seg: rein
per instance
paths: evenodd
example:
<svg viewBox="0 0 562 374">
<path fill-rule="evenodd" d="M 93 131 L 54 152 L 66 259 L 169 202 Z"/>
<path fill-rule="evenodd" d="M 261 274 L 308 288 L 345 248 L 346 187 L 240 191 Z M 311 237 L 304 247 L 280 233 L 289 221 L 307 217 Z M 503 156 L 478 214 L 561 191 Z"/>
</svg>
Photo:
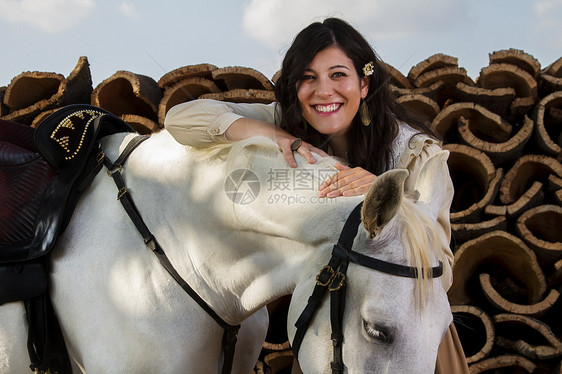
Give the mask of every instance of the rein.
<svg viewBox="0 0 562 374">
<path fill-rule="evenodd" d="M 224 330 L 222 341 L 222 347 L 224 355 L 222 374 L 227 374 L 231 373 L 237 337 L 240 325 L 233 326 L 224 321 L 196 292 L 177 272 L 171 263 L 163 250 L 144 222 L 140 214 L 133 201 L 128 189 L 125 184 L 121 173 L 123 166 L 127 159 L 136 147 L 149 138 L 149 135 L 139 135 L 131 140 L 115 162 L 111 162 L 101 150 L 98 158 L 98 162 L 103 164 L 107 169 L 107 174 L 112 177 L 118 189 L 118 199 L 122 204 L 129 217 L 143 238 L 145 243 L 157 257 L 161 264 L 189 296 L 198 303 L 200 307 L 206 311 Z"/>
<path fill-rule="evenodd" d="M 314 315 L 326 292 L 330 290 L 330 318 L 332 330 L 331 338 L 333 346 L 333 359 L 331 366 L 332 374 L 340 374 L 344 372 L 343 355 L 343 315 L 345 307 L 346 291 L 346 272 L 350 262 L 391 275 L 410 278 L 418 278 L 419 276 L 417 268 L 388 262 L 367 256 L 352 250 L 353 242 L 357 232 L 361 219 L 360 215 L 362 202 L 354 208 L 349 216 L 341 232 L 338 243 L 334 245 L 331 258 L 326 266 L 324 266 L 316 278 L 316 285 L 311 296 L 309 297 L 308 302 L 295 324 L 296 331 L 292 346 L 294 356 L 298 361 L 298 353 L 306 332 Z M 443 274 L 443 264 L 439 260 L 439 265 L 431 269 L 431 278 L 437 278 Z"/>
</svg>

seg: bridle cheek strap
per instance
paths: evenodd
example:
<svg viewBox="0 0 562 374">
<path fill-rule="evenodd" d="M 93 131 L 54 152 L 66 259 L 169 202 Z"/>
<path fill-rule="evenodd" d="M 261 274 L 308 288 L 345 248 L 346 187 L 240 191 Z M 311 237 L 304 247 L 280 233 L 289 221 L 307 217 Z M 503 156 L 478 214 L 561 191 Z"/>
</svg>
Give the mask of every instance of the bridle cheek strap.
<svg viewBox="0 0 562 374">
<path fill-rule="evenodd" d="M 301 314 L 295 323 L 296 331 L 292 344 L 292 348 L 294 356 L 298 361 L 298 354 L 305 334 L 315 313 L 323 298 L 327 289 L 332 292 L 344 290 L 337 294 L 341 307 L 337 308 L 339 312 L 335 315 L 331 312 L 332 327 L 334 324 L 335 320 L 341 320 L 343 316 L 343 306 L 345 301 L 345 274 L 347 270 L 347 261 L 342 261 L 341 257 L 335 256 L 333 252 L 328 264 L 319 273 L 316 278 L 316 284 L 314 290 Z M 351 248 L 359 225 L 361 221 L 360 216 L 362 202 L 354 208 L 349 216 L 340 235 L 338 242 L 334 247 Z M 334 353 L 337 350 L 341 352 L 340 348 L 343 341 L 343 331 L 340 327 L 338 332 L 332 334 L 332 338 L 334 346 Z"/>
<path fill-rule="evenodd" d="M 337 374 L 343 374 L 344 369 L 343 358 L 343 317 L 346 299 L 346 288 L 345 275 L 347 270 L 348 262 L 344 260 L 339 268 L 340 280 L 329 288 L 330 294 L 330 319 L 332 332 L 331 337 L 333 348 L 333 360 L 331 364 L 332 373 Z"/>
<path fill-rule="evenodd" d="M 316 285 L 303 311 L 295 323 L 296 331 L 292 346 L 294 356 L 298 361 L 298 353 L 306 332 L 315 313 L 326 291 L 330 291 L 330 317 L 332 332 L 331 337 L 333 348 L 333 359 L 331 366 L 332 374 L 342 374 L 344 370 L 343 357 L 343 319 L 346 297 L 346 274 L 349 262 L 391 275 L 410 278 L 418 278 L 419 276 L 417 268 L 388 262 L 367 256 L 352 250 L 353 242 L 361 222 L 360 215 L 362 204 L 361 202 L 351 213 L 345 224 L 337 244 L 333 246 L 332 256 L 329 262 L 316 277 Z M 430 269 L 426 275 L 431 278 L 439 278 L 443 273 L 443 263 L 439 260 L 439 265 Z"/>
</svg>

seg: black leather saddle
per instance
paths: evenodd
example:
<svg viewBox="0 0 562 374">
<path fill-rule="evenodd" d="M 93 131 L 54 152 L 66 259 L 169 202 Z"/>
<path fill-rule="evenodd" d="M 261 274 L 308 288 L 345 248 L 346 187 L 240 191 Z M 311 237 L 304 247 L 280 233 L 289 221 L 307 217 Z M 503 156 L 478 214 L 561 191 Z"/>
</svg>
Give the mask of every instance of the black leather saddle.
<svg viewBox="0 0 562 374">
<path fill-rule="evenodd" d="M 119 118 L 104 110 L 90 105 L 78 104 L 65 107 L 47 117 L 35 130 L 29 127 L 4 121 L 0 122 L 0 207 L 4 207 L 0 213 L 0 264 L 23 262 L 41 257 L 51 250 L 57 237 L 64 231 L 80 193 L 86 188 L 84 177 L 90 174 L 93 166 L 97 165 L 98 140 L 105 136 L 119 132 L 132 132 L 132 128 Z"/>
<path fill-rule="evenodd" d="M 48 254 L 54 246 L 58 237 L 64 232 L 80 195 L 91 182 L 101 167 L 99 140 L 105 136 L 120 132 L 133 132 L 132 128 L 118 117 L 100 108 L 83 104 L 77 104 L 64 107 L 49 116 L 35 129 L 23 125 L 0 120 L 0 305 L 7 302 L 24 300 L 30 328 L 29 347 L 32 369 L 57 371 L 61 373 L 68 371 L 68 364 L 55 346 L 64 346 L 47 292 L 49 267 Z"/>
</svg>

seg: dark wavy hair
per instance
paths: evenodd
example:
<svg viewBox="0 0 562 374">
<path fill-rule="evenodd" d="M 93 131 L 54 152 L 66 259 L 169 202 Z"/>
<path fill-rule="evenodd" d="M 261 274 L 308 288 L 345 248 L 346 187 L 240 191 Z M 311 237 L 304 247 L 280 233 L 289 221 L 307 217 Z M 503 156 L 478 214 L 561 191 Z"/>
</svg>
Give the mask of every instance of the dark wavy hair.
<svg viewBox="0 0 562 374">
<path fill-rule="evenodd" d="M 363 67 L 372 60 L 374 71 L 370 78 L 368 94 L 364 100 L 368 107 L 371 119 L 371 125 L 367 127 L 361 123 L 359 110 L 346 134 L 348 147 L 347 159 L 351 167 L 359 166 L 377 175 L 387 170 L 392 160 L 392 143 L 397 135 L 400 122 L 406 122 L 421 132 L 432 134 L 428 127 L 411 117 L 395 100 L 389 89 L 390 77 L 382 62 L 366 40 L 358 31 L 345 21 L 335 18 L 329 18 L 321 22 L 313 23 L 301 31 L 295 38 L 284 58 L 280 74 L 275 86 L 275 93 L 280 109 L 281 118 L 278 122 L 280 126 L 292 134 L 320 148 L 326 149 L 330 138 L 318 132 L 309 125 L 305 126 L 297 95 L 297 87 L 305 72 L 318 52 L 332 46 L 337 46 L 351 59 L 360 79 L 364 76 Z"/>
</svg>

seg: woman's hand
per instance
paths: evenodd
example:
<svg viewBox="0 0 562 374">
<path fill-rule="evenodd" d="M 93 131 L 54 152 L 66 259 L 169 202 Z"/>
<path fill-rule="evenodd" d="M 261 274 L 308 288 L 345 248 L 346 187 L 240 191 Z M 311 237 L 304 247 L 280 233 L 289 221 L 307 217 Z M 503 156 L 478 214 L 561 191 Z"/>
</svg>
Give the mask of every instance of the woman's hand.
<svg viewBox="0 0 562 374">
<path fill-rule="evenodd" d="M 316 162 L 312 152 L 319 154 L 321 156 L 328 156 L 325 152 L 303 141 L 300 146 L 295 152 L 290 147 L 297 138 L 276 125 L 261 121 L 243 117 L 238 119 L 231 124 L 224 134 L 228 141 L 234 141 L 246 139 L 252 136 L 260 135 L 268 137 L 277 143 L 286 160 L 291 167 L 296 168 L 297 164 L 295 160 L 293 152 L 299 153 L 311 164 Z"/>
<path fill-rule="evenodd" d="M 285 134 L 278 135 L 275 139 L 286 160 L 291 167 L 296 168 L 297 164 L 294 157 L 294 152 L 298 153 L 304 157 L 310 164 L 314 164 L 316 161 L 315 156 L 312 154 L 313 152 L 321 156 L 328 156 L 328 154 L 306 142 L 302 141 L 299 147 L 294 151 L 292 149 L 292 144 L 298 139 L 283 130 L 280 130 Z"/>
<path fill-rule="evenodd" d="M 368 171 L 360 167 L 351 168 L 340 163 L 336 163 L 336 168 L 340 171 L 331 177 L 322 184 L 319 189 L 319 198 L 327 197 L 330 198 L 341 196 L 355 196 L 363 194 L 368 191 L 369 188 L 376 178 L 376 176 Z"/>
</svg>

